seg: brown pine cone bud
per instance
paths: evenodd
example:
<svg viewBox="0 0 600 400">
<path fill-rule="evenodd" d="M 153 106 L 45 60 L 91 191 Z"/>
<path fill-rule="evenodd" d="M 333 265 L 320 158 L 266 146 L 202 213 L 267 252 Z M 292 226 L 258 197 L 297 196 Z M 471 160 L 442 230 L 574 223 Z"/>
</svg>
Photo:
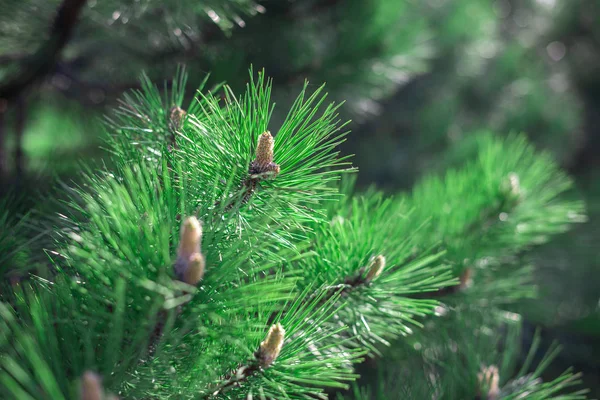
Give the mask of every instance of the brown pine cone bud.
<svg viewBox="0 0 600 400">
<path fill-rule="evenodd" d="M 169 125 L 171 129 L 175 131 L 179 131 L 181 128 L 183 124 L 184 119 L 187 114 L 186 111 L 177 106 L 175 106 L 170 109 L 169 118 Z"/>
<path fill-rule="evenodd" d="M 507 177 L 502 184 L 501 189 L 502 193 L 506 196 L 508 200 L 517 201 L 521 199 L 522 195 L 522 190 L 519 177 L 516 173 L 510 173 Z"/>
<path fill-rule="evenodd" d="M 192 216 L 185 219 L 182 225 L 180 235 L 180 240 L 178 252 L 178 257 L 188 258 L 195 253 L 200 253 L 200 246 L 202 235 L 202 228 L 200 223 L 197 218 Z"/>
<path fill-rule="evenodd" d="M 256 155 L 255 162 L 259 165 L 266 165 L 273 162 L 274 154 L 273 150 L 274 148 L 274 140 L 272 136 L 269 131 L 267 131 L 260 135 L 256 151 Z"/>
<path fill-rule="evenodd" d="M 81 382 L 80 396 L 80 400 L 103 400 L 104 396 L 103 388 L 101 382 L 101 377 L 97 374 L 90 371 L 86 371 L 83 376 Z"/>
<path fill-rule="evenodd" d="M 285 331 L 281 324 L 277 322 L 277 324 L 272 325 L 265 339 L 261 344 L 257 357 L 262 368 L 267 368 L 276 360 L 279 355 L 282 348 L 285 337 Z"/>
<path fill-rule="evenodd" d="M 274 158 L 274 139 L 268 130 L 259 137 L 256 153 L 256 158 L 252 163 L 249 171 L 251 175 L 264 175 L 263 177 L 268 176 L 272 178 L 279 174 L 280 170 L 279 165 L 273 162 Z"/>
<path fill-rule="evenodd" d="M 466 268 L 461 274 L 459 278 L 460 285 L 460 289 L 463 289 L 467 288 L 472 285 L 472 269 L 470 268 Z"/>
<path fill-rule="evenodd" d="M 499 373 L 498 368 L 494 365 L 492 365 L 487 367 L 483 367 L 480 373 L 478 373 L 479 393 L 480 396 L 487 400 L 497 400 L 499 393 Z"/>
<path fill-rule="evenodd" d="M 370 282 L 380 276 L 386 264 L 386 258 L 382 255 L 378 255 L 372 262 L 368 269 L 367 274 L 365 279 L 367 283 Z"/>
<path fill-rule="evenodd" d="M 203 277 L 205 269 L 205 263 L 204 256 L 199 253 L 195 253 L 189 258 L 187 267 L 184 273 L 184 281 L 191 285 L 197 285 Z"/>
<path fill-rule="evenodd" d="M 181 227 L 179 247 L 177 253 L 177 259 L 174 266 L 177 278 L 186 282 L 186 271 L 188 270 L 192 256 L 198 254 L 202 257 L 200 245 L 202 237 L 202 228 L 200 223 L 197 218 L 192 216 L 185 219 Z M 202 275 L 203 273 L 204 265 L 202 263 Z M 190 277 L 194 276 L 198 274 L 193 274 Z"/>
</svg>

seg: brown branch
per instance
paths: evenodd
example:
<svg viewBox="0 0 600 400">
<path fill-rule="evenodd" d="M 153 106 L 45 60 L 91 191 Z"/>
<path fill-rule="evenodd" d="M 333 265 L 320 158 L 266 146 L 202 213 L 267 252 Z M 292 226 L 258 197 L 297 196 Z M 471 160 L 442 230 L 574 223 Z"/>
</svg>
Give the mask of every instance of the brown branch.
<svg viewBox="0 0 600 400">
<path fill-rule="evenodd" d="M 64 0 L 59 8 L 49 33 L 49 39 L 32 55 L 24 59 L 24 65 L 21 73 L 11 80 L 0 86 L 0 99 L 13 100 L 35 83 L 42 79 L 52 71 L 58 60 L 61 52 L 70 39 L 74 30 L 77 20 L 87 0 Z"/>
<path fill-rule="evenodd" d="M 27 105 L 25 100 L 20 96 L 16 102 L 16 119 L 15 123 L 16 143 L 14 159 L 15 166 L 16 172 L 16 176 L 19 177 L 23 175 L 25 167 L 24 153 L 23 146 L 23 138 L 24 134 L 26 117 Z"/>
<path fill-rule="evenodd" d="M 228 390 L 238 385 L 256 373 L 263 369 L 260 367 L 258 359 L 255 356 L 255 359 L 250 360 L 247 364 L 239 367 L 233 372 L 228 375 L 224 378 L 224 383 L 218 387 L 211 393 L 207 394 L 203 399 L 206 400 L 214 398 Z"/>
<path fill-rule="evenodd" d="M 23 53 L 9 53 L 11 54 L 6 54 L 0 55 L 0 65 L 4 65 L 7 64 L 24 59 L 27 55 Z"/>
<path fill-rule="evenodd" d="M 7 166 L 5 150 L 5 116 L 8 106 L 7 101 L 0 98 L 0 182 L 4 178 Z"/>
</svg>

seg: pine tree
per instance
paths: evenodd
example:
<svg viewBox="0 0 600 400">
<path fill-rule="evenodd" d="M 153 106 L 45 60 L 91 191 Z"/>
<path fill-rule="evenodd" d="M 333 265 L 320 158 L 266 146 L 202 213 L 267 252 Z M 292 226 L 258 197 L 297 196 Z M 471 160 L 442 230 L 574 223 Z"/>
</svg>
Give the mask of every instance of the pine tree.
<svg viewBox="0 0 600 400">
<path fill-rule="evenodd" d="M 186 73 L 180 71 L 170 92 L 161 92 L 144 77 L 141 90 L 130 92 L 108 121 L 112 168 L 87 172 L 84 184 L 72 188 L 65 210 L 47 223 L 55 227 L 52 276 L 47 280 L 35 275 L 3 291 L 0 355 L 0 392 L 4 398 L 232 398 L 374 398 L 368 388 L 354 387 L 354 397 L 341 391 L 357 378 L 363 362 L 374 362 L 382 357 L 394 359 L 392 371 L 384 367 L 376 398 L 429 398 L 519 398 L 584 398 L 584 391 L 570 388 L 578 383 L 578 376 L 569 371 L 552 381 L 542 381 L 541 373 L 557 352 L 553 350 L 533 368 L 539 338 L 533 343 L 529 358 L 516 370 L 521 318 L 505 308 L 514 301 L 534 295 L 530 268 L 521 262 L 522 252 L 583 219 L 583 203 L 559 198 L 572 184 L 547 155 L 536 153 L 522 136 L 496 137 L 490 134 L 480 135 L 477 158 L 461 168 L 424 179 L 411 193 L 390 197 L 373 189 L 363 193 L 354 190 L 354 168 L 335 150 L 348 133 L 338 117 L 339 106 L 327 102 L 323 86 L 311 92 L 306 84 L 277 132 L 270 132 L 272 81 L 251 71 L 245 93 L 237 94 L 229 87 L 200 88 L 192 102 L 185 104 Z"/>
<path fill-rule="evenodd" d="M 210 398 L 462 399 L 585 398 L 581 375 L 563 367 L 593 357 L 563 339 L 567 352 L 548 342 L 545 327 L 564 326 L 595 334 L 598 297 L 591 278 L 596 271 L 597 184 L 584 192 L 591 223 L 576 227 L 577 237 L 564 234 L 572 224 L 586 221 L 583 204 L 562 167 L 578 175 L 594 162 L 597 76 L 597 6 L 582 0 L 561 4 L 545 1 L 480 1 L 340 0 L 159 2 L 2 0 L 0 22 L 0 171 L 18 176 L 12 197 L 0 205 L 0 397 L 21 399 Z M 53 186 L 52 194 L 18 196 L 24 173 L 46 166 L 49 160 L 28 148 L 24 135 L 31 126 L 85 159 L 84 163 L 65 163 L 68 152 L 53 156 L 58 162 L 42 173 L 72 171 L 67 183 L 43 177 L 34 184 Z M 95 163 L 78 146 L 96 148 L 95 136 L 107 137 L 106 157 Z M 88 124 L 104 105 L 110 106 L 103 128 Z M 360 184 L 374 181 L 388 185 L 389 193 Z M 189 72 L 175 70 L 182 61 Z"/>
</svg>

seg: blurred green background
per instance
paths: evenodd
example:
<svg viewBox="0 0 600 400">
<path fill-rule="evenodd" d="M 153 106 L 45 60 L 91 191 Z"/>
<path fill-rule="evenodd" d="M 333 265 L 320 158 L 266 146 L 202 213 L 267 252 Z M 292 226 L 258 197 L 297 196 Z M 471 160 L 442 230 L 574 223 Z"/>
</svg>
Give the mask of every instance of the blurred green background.
<svg viewBox="0 0 600 400">
<path fill-rule="evenodd" d="M 341 150 L 354 155 L 361 187 L 375 184 L 389 192 L 408 190 L 422 175 L 441 171 L 472 156 L 475 136 L 484 129 L 503 136 L 511 132 L 525 132 L 538 148 L 547 150 L 577 180 L 577 194 L 588 203 L 589 221 L 527 255 L 535 267 L 541 297 L 515 306 L 532 324 L 541 325 L 546 342 L 556 338 L 566 347 L 554 367 L 559 371 L 571 365 L 584 373 L 584 380 L 596 398 L 600 393 L 600 231 L 600 0 L 278 0 L 261 1 L 239 0 L 105 0 L 0 0 L 0 128 L 1 220 L 19 235 L 3 235 L 16 243 L 12 252 L 0 256 L 0 264 L 36 262 L 24 244 L 45 234 L 35 227 L 19 222 L 25 213 L 52 213 L 51 200 L 61 197 L 61 184 L 77 181 L 80 170 L 108 161 L 102 147 L 105 132 L 102 120 L 125 89 L 136 88 L 142 71 L 159 84 L 173 76 L 178 65 L 184 64 L 190 74 L 189 90 L 200 83 L 210 71 L 210 84 L 226 81 L 235 89 L 242 89 L 248 77 L 248 67 L 263 69 L 274 79 L 273 99 L 279 104 L 269 129 L 274 132 L 306 78 L 315 88 L 325 81 L 332 100 L 346 101 L 341 117 L 352 120 L 350 137 Z M 82 8 L 70 33 L 66 24 L 55 25 L 56 12 L 65 5 Z M 14 91 L 11 85 L 29 74 L 34 77 Z"/>
</svg>

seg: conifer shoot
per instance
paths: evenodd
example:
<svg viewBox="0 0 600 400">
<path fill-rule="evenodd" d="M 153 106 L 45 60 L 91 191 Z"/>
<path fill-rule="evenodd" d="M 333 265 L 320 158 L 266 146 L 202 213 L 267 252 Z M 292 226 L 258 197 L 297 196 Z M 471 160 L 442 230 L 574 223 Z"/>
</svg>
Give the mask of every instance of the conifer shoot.
<svg viewBox="0 0 600 400">
<path fill-rule="evenodd" d="M 365 279 L 367 283 L 379 277 L 384 269 L 386 264 L 386 258 L 382 255 L 378 255 L 372 262 L 369 268 Z"/>
<path fill-rule="evenodd" d="M 187 268 L 184 273 L 184 281 L 191 285 L 197 285 L 202 278 L 204 274 L 205 266 L 205 261 L 203 256 L 199 253 L 194 253 L 189 259 Z"/>
<path fill-rule="evenodd" d="M 171 128 L 175 131 L 176 131 L 180 130 L 183 124 L 183 120 L 187 114 L 186 111 L 177 106 L 173 106 L 170 111 L 169 114 L 169 123 Z"/>
<path fill-rule="evenodd" d="M 103 400 L 104 396 L 101 380 L 99 375 L 91 371 L 86 371 L 83 375 L 81 382 L 80 397 L 81 400 Z"/>
<path fill-rule="evenodd" d="M 482 368 L 480 373 L 478 373 L 478 378 L 480 393 L 484 395 L 487 400 L 496 400 L 499 395 L 499 373 L 498 368 L 494 365 Z"/>
<path fill-rule="evenodd" d="M 285 337 L 285 331 L 283 327 L 280 323 L 278 323 L 271 326 L 265 340 L 261 343 L 258 358 L 261 368 L 268 368 L 278 357 L 282 348 Z"/>
<path fill-rule="evenodd" d="M 177 278 L 189 284 L 194 285 L 198 283 L 203 278 L 205 263 L 204 256 L 202 255 L 200 246 L 202 237 L 202 228 L 200 223 L 196 217 L 192 216 L 185 219 L 182 225 L 180 235 L 180 241 L 177 254 L 177 259 L 175 263 L 175 271 Z"/>
<path fill-rule="evenodd" d="M 256 152 L 256 158 L 252 163 L 250 169 L 250 175 L 268 175 L 273 178 L 280 173 L 280 166 L 273 162 L 274 158 L 274 141 L 273 137 L 269 131 L 266 131 L 259 136 Z"/>
<path fill-rule="evenodd" d="M 192 216 L 185 219 L 184 223 L 182 224 L 180 236 L 180 240 L 178 252 L 178 257 L 189 258 L 192 254 L 200 252 L 200 244 L 202 236 L 202 228 L 200 223 L 197 218 Z"/>
</svg>

